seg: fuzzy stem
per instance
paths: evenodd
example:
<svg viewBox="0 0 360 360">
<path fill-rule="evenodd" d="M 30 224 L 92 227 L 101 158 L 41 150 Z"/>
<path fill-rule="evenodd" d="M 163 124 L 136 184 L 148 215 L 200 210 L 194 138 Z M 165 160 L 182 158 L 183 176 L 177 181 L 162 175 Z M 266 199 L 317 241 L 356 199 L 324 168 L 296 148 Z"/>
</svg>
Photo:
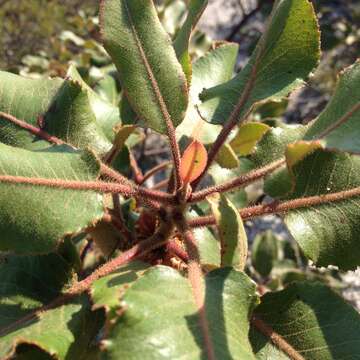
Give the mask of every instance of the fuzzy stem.
<svg viewBox="0 0 360 360">
<path fill-rule="evenodd" d="M 264 335 L 268 337 L 272 341 L 274 345 L 290 357 L 291 360 L 304 360 L 306 359 L 288 343 L 284 338 L 257 316 L 255 316 L 251 319 L 251 323 Z"/>
<path fill-rule="evenodd" d="M 47 311 L 58 307 L 66 304 L 73 297 L 66 294 L 56 298 L 48 304 L 36 309 L 23 317 L 0 329 L 0 338 L 1 338 L 14 331 L 15 331 L 25 325 L 31 323 L 31 321 L 35 319 L 39 319 L 41 314 Z"/>
<path fill-rule="evenodd" d="M 147 254 L 151 251 L 165 244 L 171 235 L 174 228 L 173 224 L 171 221 L 162 224 L 154 235 L 148 239 L 141 242 L 112 260 L 102 266 L 93 272 L 93 273 L 83 280 L 74 284 L 66 293 L 68 295 L 76 295 L 88 290 L 95 281 L 113 272 L 123 265 L 135 259 L 143 256 Z"/>
<path fill-rule="evenodd" d="M 199 320 L 204 339 L 204 343 L 207 355 L 207 359 L 212 360 L 216 360 L 215 354 L 210 335 L 210 329 L 206 314 L 205 303 L 205 293 L 203 273 L 202 272 L 200 262 L 200 257 L 195 238 L 191 229 L 185 219 L 181 210 L 180 212 L 174 214 L 174 221 L 184 241 L 189 258 L 188 267 L 188 276 L 191 286 L 195 302 L 198 309 Z"/>
<path fill-rule="evenodd" d="M 16 125 L 21 128 L 28 131 L 34 135 L 37 136 L 42 139 L 54 144 L 61 145 L 66 144 L 63 140 L 60 139 L 55 136 L 51 135 L 45 131 L 28 123 L 23 120 L 19 119 L 12 115 L 7 113 L 1 112 L 0 113 L 0 117 L 5 119 Z M 67 145 L 72 146 L 68 144 L 67 144 Z"/>
<path fill-rule="evenodd" d="M 37 186 L 44 186 L 56 188 L 77 190 L 80 191 L 88 191 L 90 190 L 102 193 L 110 193 L 114 194 L 118 193 L 128 197 L 134 197 L 146 200 L 149 199 L 164 203 L 174 203 L 174 197 L 173 195 L 158 191 L 145 189 L 140 187 L 136 188 L 132 188 L 127 185 L 111 183 L 99 181 L 78 181 L 57 179 L 37 178 L 7 175 L 0 175 L 0 182 L 15 184 L 27 184 Z"/>
<path fill-rule="evenodd" d="M 284 164 L 285 164 L 285 160 L 281 159 L 270 164 L 262 168 L 255 170 L 229 181 L 222 184 L 216 185 L 194 193 L 193 192 L 188 201 L 189 203 L 198 202 L 204 200 L 207 196 L 216 192 L 221 193 L 233 190 L 234 188 L 244 187 L 253 182 L 262 178 L 268 174 L 272 172 Z"/>
<path fill-rule="evenodd" d="M 183 261 L 187 263 L 189 261 L 189 257 L 187 253 L 175 240 L 172 240 L 167 243 L 166 248 L 167 251 L 175 255 Z"/>
<path fill-rule="evenodd" d="M 137 184 L 141 184 L 143 181 L 143 175 L 141 170 L 139 167 L 136 159 L 132 152 L 133 151 L 129 151 L 130 157 L 130 164 L 135 181 Z"/>
<path fill-rule="evenodd" d="M 301 198 L 280 202 L 275 201 L 269 204 L 259 205 L 241 209 L 239 209 L 239 212 L 243 220 L 244 220 L 270 214 L 278 214 L 285 213 L 291 210 L 325 204 L 345 200 L 349 198 L 360 196 L 360 186 L 352 189 L 346 190 L 339 192 L 309 197 Z M 188 220 L 188 224 L 193 228 L 215 225 L 215 221 L 214 216 L 206 216 Z"/>
</svg>

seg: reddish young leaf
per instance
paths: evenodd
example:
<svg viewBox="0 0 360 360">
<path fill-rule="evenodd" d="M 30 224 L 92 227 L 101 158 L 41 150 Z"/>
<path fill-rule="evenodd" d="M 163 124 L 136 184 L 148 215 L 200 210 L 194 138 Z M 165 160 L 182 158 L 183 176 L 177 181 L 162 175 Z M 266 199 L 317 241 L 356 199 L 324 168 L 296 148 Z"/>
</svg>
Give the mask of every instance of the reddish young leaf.
<svg viewBox="0 0 360 360">
<path fill-rule="evenodd" d="M 203 144 L 197 140 L 193 140 L 191 144 L 187 147 L 183 154 L 181 161 L 180 171 L 180 175 L 184 183 L 190 183 L 197 179 L 201 175 L 205 168 L 207 163 L 207 152 Z"/>
</svg>

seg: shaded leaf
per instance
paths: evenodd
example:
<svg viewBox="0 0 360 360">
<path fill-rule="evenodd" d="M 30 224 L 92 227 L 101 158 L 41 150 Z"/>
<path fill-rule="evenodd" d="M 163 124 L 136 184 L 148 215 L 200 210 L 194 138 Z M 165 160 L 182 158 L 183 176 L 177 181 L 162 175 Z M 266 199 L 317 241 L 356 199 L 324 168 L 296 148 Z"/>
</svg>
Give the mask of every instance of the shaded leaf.
<svg viewBox="0 0 360 360">
<path fill-rule="evenodd" d="M 75 66 L 71 65 L 68 71 L 68 76 L 77 81 L 81 84 L 83 90 L 87 93 L 89 101 L 89 106 L 95 116 L 97 123 L 101 128 L 103 132 L 110 141 L 113 141 L 114 137 L 114 128 L 120 121 L 120 117 L 118 105 L 118 98 L 119 96 L 117 92 L 115 79 L 109 75 L 104 75 L 104 77 L 94 89 L 99 92 L 97 93 L 82 79 Z M 105 90 L 109 94 L 104 94 Z"/>
<path fill-rule="evenodd" d="M 103 153 L 110 148 L 110 144 L 106 138 L 91 108 L 88 94 L 82 83 L 70 76 L 65 80 L 57 78 L 53 79 L 29 79 L 16 75 L 0 71 L 1 86 L 0 91 L 1 95 L 0 106 L 0 111 L 8 113 L 34 126 L 43 128 L 49 133 L 76 147 L 90 147 L 99 152 Z M 38 140 L 35 136 L 4 119 L 0 118 L 0 141 L 10 145 L 31 149 L 37 147 L 43 148 L 49 146 L 43 141 L 37 144 Z"/>
<path fill-rule="evenodd" d="M 184 183 L 190 183 L 197 179 L 201 175 L 205 168 L 207 163 L 207 152 L 203 144 L 197 140 L 193 140 L 189 146 L 185 150 L 181 158 L 180 172 L 180 176 Z"/>
<path fill-rule="evenodd" d="M 200 262 L 203 268 L 207 270 L 216 268 L 220 267 L 221 262 L 220 249 L 220 243 L 217 236 L 212 228 L 205 227 L 203 228 L 197 228 L 193 229 L 193 232 L 199 252 L 200 258 Z M 200 205 L 193 206 L 190 212 L 190 218 L 205 215 L 204 210 L 203 212 Z"/>
<path fill-rule="evenodd" d="M 90 312 L 90 303 L 86 295 L 72 301 L 55 309 L 46 311 L 32 318 L 29 314 L 36 309 L 48 303 L 60 295 L 61 290 L 70 283 L 72 276 L 72 264 L 67 261 L 63 253 L 56 253 L 47 255 L 27 257 L 7 256 L 0 264 L 1 287 L 0 292 L 0 335 L 1 339 L 0 354 L 0 359 L 7 359 L 16 349 L 21 348 L 24 343 L 37 346 L 59 359 L 85 359 L 86 351 L 99 329 L 103 320 L 102 311 Z M 26 315 L 30 317 L 27 320 L 22 320 Z M 23 358 L 29 359 L 29 355 Z"/>
<path fill-rule="evenodd" d="M 198 359 L 206 355 L 196 307 L 188 280 L 171 268 L 160 266 L 151 269 L 128 290 L 123 298 L 124 312 L 109 333 L 109 337 L 104 344 L 106 349 L 104 359 L 136 359 L 140 357 L 144 359 L 174 359 L 184 357 L 188 359 Z M 210 335 L 216 358 L 221 359 L 254 359 L 247 336 L 249 325 L 249 315 L 256 301 L 255 285 L 245 274 L 232 271 L 230 267 L 210 272 L 206 277 L 206 285 L 205 306 L 209 327 Z"/>
<path fill-rule="evenodd" d="M 279 253 L 278 240 L 271 231 L 268 231 L 264 233 L 256 236 L 253 243 L 251 256 L 252 264 L 255 269 L 261 276 L 265 277 L 269 275 L 273 267 L 274 263 L 278 258 Z"/>
<path fill-rule="evenodd" d="M 285 222 L 291 233 L 302 249 L 306 256 L 312 260 L 319 266 L 336 265 L 343 270 L 353 269 L 360 264 L 360 251 L 358 245 L 360 215 L 358 209 L 360 203 L 358 198 L 351 198 L 342 201 L 297 209 L 289 211 L 285 217 Z M 359 174 L 360 168 L 360 158 L 346 154 L 318 149 L 306 157 L 291 168 L 295 183 L 291 198 L 309 197 L 338 192 L 360 186 Z"/>
<path fill-rule="evenodd" d="M 107 0 L 101 2 L 101 26 L 105 48 L 112 58 L 118 70 L 122 86 L 133 110 L 148 126 L 157 131 L 163 133 L 167 132 L 166 123 L 170 121 L 175 127 L 181 123 L 184 118 L 188 102 L 187 83 L 180 64 L 177 60 L 175 52 L 170 43 L 170 39 L 160 24 L 153 2 L 146 0 Z"/>
<path fill-rule="evenodd" d="M 356 359 L 360 353 L 360 315 L 338 295 L 322 284 L 317 282 L 300 282 L 291 284 L 284 291 L 264 295 L 261 303 L 255 310 L 255 314 L 282 336 L 301 355 L 307 360 L 327 360 Z M 291 359 L 277 348 L 252 325 L 250 337 L 257 359 L 263 360 Z"/>
<path fill-rule="evenodd" d="M 94 339 L 101 326 L 103 319 L 101 311 L 95 312 L 91 312 L 91 305 L 86 295 L 84 295 L 67 304 L 45 312 L 40 314 L 39 318 L 26 324 L 21 324 L 10 333 L 2 337 L 2 345 L 0 352 L 1 357 L 11 354 L 16 345 L 23 342 L 34 344 L 46 350 L 50 353 L 56 355 L 58 359 L 76 358 L 77 359 L 86 359 L 86 350 Z"/>
<path fill-rule="evenodd" d="M 237 209 L 227 198 L 224 194 L 216 194 L 206 197 L 211 206 L 212 212 L 215 218 L 217 229 L 221 244 L 221 266 L 231 266 L 238 270 L 243 271 L 245 267 L 247 258 L 248 246 L 247 236 L 244 227 L 243 222 Z"/>
<path fill-rule="evenodd" d="M 102 217 L 104 212 L 102 196 L 92 191 L 86 191 L 66 190 L 20 184 L 0 183 L 0 230 L 1 234 L 0 245 L 0 251 L 12 251 L 19 254 L 40 253 L 52 252 L 63 240 L 66 235 L 79 232 L 84 228 L 92 224 Z M 99 174 L 99 164 L 96 158 L 89 152 L 76 152 L 65 146 L 58 146 L 35 152 L 9 146 L 0 143 L 0 174 L 38 178 L 92 181 L 96 179 Z"/>
<path fill-rule="evenodd" d="M 255 104 L 267 100 L 280 101 L 293 90 L 302 85 L 304 80 L 318 63 L 319 57 L 319 33 L 316 19 L 312 5 L 308 0 L 282 0 L 275 3 L 268 28 L 262 37 L 247 65 L 235 78 L 226 83 L 204 91 L 201 96 L 203 103 L 199 108 L 203 118 L 214 124 L 223 124 L 238 105 L 242 105 L 237 118 L 240 120 L 249 112 Z"/>
<path fill-rule="evenodd" d="M 334 94 L 330 102 L 326 108 L 310 126 L 304 137 L 305 140 L 315 140 L 320 138 L 325 147 L 330 148 L 334 148 L 354 153 L 360 153 L 360 129 L 359 125 L 360 119 L 360 59 L 354 65 L 348 68 L 341 74 Z"/>
<path fill-rule="evenodd" d="M 122 298 L 126 290 L 141 276 L 144 271 L 148 269 L 149 265 L 139 262 L 133 262 L 120 268 L 111 274 L 96 281 L 92 284 L 91 291 L 91 297 L 95 308 L 99 308 L 103 307 L 110 313 L 111 317 L 115 315 L 115 311 L 121 307 Z"/>
<path fill-rule="evenodd" d="M 174 48 L 177 56 L 182 66 L 189 83 L 191 82 L 191 75 L 192 71 L 191 66 L 191 61 L 189 53 L 189 43 L 191 34 L 198 21 L 206 7 L 209 0 L 191 0 L 188 6 L 188 13 L 184 23 L 178 32 L 174 41 Z"/>
</svg>

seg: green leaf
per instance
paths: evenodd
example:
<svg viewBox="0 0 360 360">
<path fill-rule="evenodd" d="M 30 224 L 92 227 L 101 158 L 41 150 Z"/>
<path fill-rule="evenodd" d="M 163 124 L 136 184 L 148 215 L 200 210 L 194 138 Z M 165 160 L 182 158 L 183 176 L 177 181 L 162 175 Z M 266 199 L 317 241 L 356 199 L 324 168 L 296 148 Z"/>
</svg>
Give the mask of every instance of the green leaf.
<svg viewBox="0 0 360 360">
<path fill-rule="evenodd" d="M 125 292 L 136 280 L 142 276 L 143 272 L 149 268 L 149 265 L 141 262 L 133 262 L 128 265 L 122 267 L 111 274 L 96 281 L 92 284 L 91 291 L 91 297 L 95 308 L 99 308 L 104 307 L 105 309 L 111 316 L 115 316 L 115 311 L 121 307 L 122 298 Z"/>
<path fill-rule="evenodd" d="M 195 106 L 200 103 L 199 95 L 204 88 L 215 86 L 229 80 L 232 77 L 238 51 L 238 45 L 233 43 L 225 43 L 219 42 L 214 44 L 215 48 L 199 59 L 193 64 L 192 72 L 192 78 L 190 90 L 190 101 L 189 108 L 184 121 L 177 129 L 177 135 L 179 139 L 182 136 L 192 137 L 196 134 L 198 140 L 205 144 L 213 143 L 221 130 L 221 126 L 210 124 L 201 118 Z"/>
<path fill-rule="evenodd" d="M 256 144 L 260 141 L 265 134 L 271 129 L 268 125 L 261 123 L 250 122 L 239 127 L 238 132 L 235 137 L 230 143 L 230 145 L 235 153 L 240 156 L 246 156 L 252 153 Z"/>
<path fill-rule="evenodd" d="M 182 136 L 195 137 L 204 144 L 212 144 L 215 140 L 221 130 L 221 126 L 210 124 L 202 119 L 197 111 L 196 107 L 200 102 L 199 95 L 203 89 L 217 85 L 229 80 L 232 77 L 239 47 L 238 45 L 233 43 L 218 42 L 213 44 L 215 48 L 194 62 L 192 71 L 193 71 L 190 90 L 190 104 L 185 119 L 176 130 L 177 137 L 181 138 Z"/>
<path fill-rule="evenodd" d="M 296 88 L 303 84 L 304 80 L 318 63 L 320 53 L 319 46 L 319 34 L 317 22 L 312 5 L 308 0 L 280 0 L 275 3 L 268 28 L 259 43 L 247 66 L 234 78 L 226 83 L 204 91 L 200 97 L 204 102 L 199 108 L 203 118 L 214 124 L 223 124 L 237 107 L 241 107 L 237 117 L 239 121 L 258 103 L 267 100 L 280 101 Z"/>
<path fill-rule="evenodd" d="M 264 134 L 260 141 L 256 145 L 251 155 L 250 154 L 250 159 L 254 162 L 256 167 L 262 167 L 285 156 L 285 152 L 287 145 L 295 142 L 301 139 L 306 131 L 307 127 L 300 125 L 283 125 L 285 126 L 272 128 Z"/>
<path fill-rule="evenodd" d="M 200 257 L 200 261 L 203 268 L 208 269 L 213 269 L 219 267 L 221 263 L 220 250 L 220 243 L 214 231 L 210 228 L 205 227 L 203 228 L 197 228 L 193 229 L 194 235 L 199 252 Z M 190 218 L 205 215 L 205 213 L 201 210 L 200 206 L 193 206 L 190 214 Z"/>
<path fill-rule="evenodd" d="M 95 222 L 103 216 L 104 208 L 102 196 L 92 191 L 86 191 L 66 190 L 21 184 L 0 183 L 0 251 L 11 251 L 19 254 L 40 253 L 47 253 L 53 251 L 63 240 L 66 235 L 76 233 Z M 35 152 L 5 145 L 0 143 L 0 175 L 8 175 L 41 178 L 90 181 L 96 180 L 99 174 L 99 164 L 96 158 L 89 152 L 76 152 L 65 146 L 57 146 Z"/>
<path fill-rule="evenodd" d="M 14 347 L 20 343 L 28 343 L 35 344 L 50 353 L 56 355 L 58 359 L 86 359 L 85 353 L 90 344 L 94 339 L 100 327 L 103 320 L 100 312 L 91 312 L 91 304 L 85 294 L 69 303 L 48 311 L 44 312 L 39 315 L 39 320 L 34 320 L 24 324 L 19 324 L 12 332 L 7 334 L 2 337 L 2 345 L 0 352 L 1 357 L 12 353 Z M 17 317 L 13 317 L 14 322 Z"/>
<path fill-rule="evenodd" d="M 231 144 L 224 144 L 220 149 L 215 159 L 218 164 L 222 167 L 228 169 L 232 169 L 237 168 L 240 164 L 239 160 L 234 151 L 230 145 Z"/>
<path fill-rule="evenodd" d="M 338 295 L 322 284 L 317 282 L 300 282 L 291 284 L 284 290 L 279 292 L 266 294 L 262 299 L 261 303 L 255 310 L 255 314 L 279 334 L 301 355 L 307 360 L 327 360 L 356 359 L 360 353 L 360 315 Z M 272 344 L 269 339 L 260 333 L 253 325 L 250 332 L 250 338 L 258 360 L 289 360 L 290 358 Z"/>
<path fill-rule="evenodd" d="M 192 71 L 191 66 L 191 61 L 189 53 L 189 43 L 191 34 L 208 3 L 208 0 L 191 0 L 188 6 L 188 14 L 186 18 L 184 23 L 178 32 L 174 41 L 174 48 L 177 56 L 183 68 L 183 70 L 186 75 L 189 85 L 191 81 L 191 75 Z"/>
<path fill-rule="evenodd" d="M 221 266 L 232 266 L 238 270 L 243 271 L 246 265 L 248 246 L 248 242 L 246 232 L 244 228 L 243 222 L 237 209 L 228 199 L 224 194 L 216 194 L 207 197 L 212 209 L 213 215 L 214 215 L 221 244 Z"/>
<path fill-rule="evenodd" d="M 252 264 L 255 269 L 261 276 L 266 277 L 269 275 L 273 267 L 275 261 L 277 261 L 279 257 L 279 253 L 278 240 L 270 230 L 266 232 L 256 236 L 253 243 L 251 256 Z"/>
<path fill-rule="evenodd" d="M 304 137 L 305 140 L 315 140 L 320 138 L 326 148 L 334 148 L 354 153 L 360 153 L 360 126 L 359 128 L 360 117 L 360 59 L 354 65 L 348 68 L 341 74 L 334 94 L 330 102 L 324 111 L 320 115 L 311 125 Z"/>
<path fill-rule="evenodd" d="M 100 98 L 116 107 L 118 105 L 119 99 L 119 92 L 117 87 L 117 83 L 113 76 L 106 74 L 105 74 L 103 79 L 102 79 L 98 82 L 94 88 L 94 91 L 98 94 Z"/>
<path fill-rule="evenodd" d="M 118 105 L 119 95 L 117 91 L 115 79 L 109 75 L 105 75 L 103 79 L 98 83 L 94 90 L 90 88 L 80 75 L 75 66 L 71 65 L 68 71 L 68 76 L 81 84 L 83 91 L 87 93 L 89 102 L 89 106 L 95 116 L 98 126 L 100 126 L 107 139 L 112 142 L 114 139 L 114 127 L 120 123 L 120 117 Z"/>
<path fill-rule="evenodd" d="M 233 169 L 228 169 L 220 167 L 218 164 L 214 164 L 209 170 L 209 174 L 211 181 L 211 185 L 217 185 L 225 182 L 235 178 L 248 172 L 252 170 L 253 164 L 247 159 L 241 159 L 239 168 Z M 247 195 L 244 189 L 237 189 L 231 192 L 227 192 L 226 196 L 237 208 L 241 208 L 247 205 Z"/>
<path fill-rule="evenodd" d="M 62 305 L 57 308 L 40 313 L 36 316 L 31 316 L 35 310 L 43 305 L 47 304 L 60 295 L 61 290 L 70 283 L 73 274 L 71 265 L 61 253 L 54 253 L 48 255 L 27 257 L 7 256 L 0 264 L 0 276 L 1 280 L 0 297 L 0 336 L 1 340 L 0 353 L 0 358 L 6 359 L 19 348 L 25 344 L 36 346 L 59 359 L 85 359 L 85 353 L 91 341 L 93 341 L 103 321 L 102 311 L 90 312 L 91 305 L 86 295 Z M 31 354 L 23 357 L 28 359 Z"/>
<path fill-rule="evenodd" d="M 34 126 L 39 127 L 38 118 L 42 118 L 42 127 L 49 133 L 76 147 L 84 148 L 89 147 L 101 153 L 107 151 L 111 145 L 102 131 L 90 106 L 89 97 L 86 89 L 80 81 L 72 79 L 70 72 L 68 79 L 30 79 L 4 72 L 0 72 L 0 91 L 1 95 L 0 106 L 0 111 L 8 113 Z M 47 147 L 46 142 L 42 141 L 37 145 L 38 139 L 32 134 L 0 117 L 0 141 L 10 145 L 30 149 Z"/>
<path fill-rule="evenodd" d="M 189 282 L 176 271 L 168 267 L 158 266 L 150 270 L 127 291 L 123 299 L 124 311 L 122 315 L 109 333 L 109 337 L 104 343 L 106 351 L 104 359 L 131 359 L 176 359 L 180 358 L 193 359 L 206 358 L 206 353 L 199 321 L 199 317 Z M 249 330 L 249 315 L 257 300 L 255 293 L 255 285 L 245 274 L 233 271 L 228 267 L 208 273 L 206 277 L 205 309 L 208 322 L 211 342 L 217 359 L 255 359 L 250 346 L 247 334 Z"/>
<path fill-rule="evenodd" d="M 101 2 L 101 25 L 105 48 L 112 58 L 119 72 L 121 83 L 132 108 L 142 120 L 151 128 L 161 133 L 167 133 L 166 123 L 171 122 L 176 128 L 184 118 L 188 103 L 188 94 L 186 78 L 178 61 L 174 50 L 171 45 L 169 37 L 163 29 L 159 21 L 153 2 L 146 0 L 107 0 Z"/>
<path fill-rule="evenodd" d="M 285 217 L 285 222 L 291 233 L 302 249 L 305 255 L 312 260 L 319 266 L 336 265 L 343 270 L 353 269 L 360 264 L 360 249 L 358 245 L 360 214 L 358 210 L 360 203 L 359 198 L 351 198 L 342 201 L 297 209 L 289 211 Z M 290 171 L 293 175 L 295 184 L 291 198 L 297 198 L 322 195 L 341 191 L 360 186 L 359 174 L 360 168 L 360 161 L 358 157 L 338 152 L 319 149 L 311 153 L 292 167 Z"/>
</svg>

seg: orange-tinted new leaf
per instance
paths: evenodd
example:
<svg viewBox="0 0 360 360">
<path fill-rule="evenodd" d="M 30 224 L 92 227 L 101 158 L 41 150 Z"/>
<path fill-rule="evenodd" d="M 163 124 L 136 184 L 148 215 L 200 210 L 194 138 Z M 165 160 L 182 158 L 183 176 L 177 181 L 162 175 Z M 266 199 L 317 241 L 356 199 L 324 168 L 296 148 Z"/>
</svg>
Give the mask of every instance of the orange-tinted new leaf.
<svg viewBox="0 0 360 360">
<path fill-rule="evenodd" d="M 194 140 L 186 149 L 183 154 L 181 161 L 180 171 L 180 175 L 184 183 L 190 183 L 197 179 L 201 175 L 205 168 L 207 163 L 207 152 L 204 146 L 200 141 Z"/>
</svg>

